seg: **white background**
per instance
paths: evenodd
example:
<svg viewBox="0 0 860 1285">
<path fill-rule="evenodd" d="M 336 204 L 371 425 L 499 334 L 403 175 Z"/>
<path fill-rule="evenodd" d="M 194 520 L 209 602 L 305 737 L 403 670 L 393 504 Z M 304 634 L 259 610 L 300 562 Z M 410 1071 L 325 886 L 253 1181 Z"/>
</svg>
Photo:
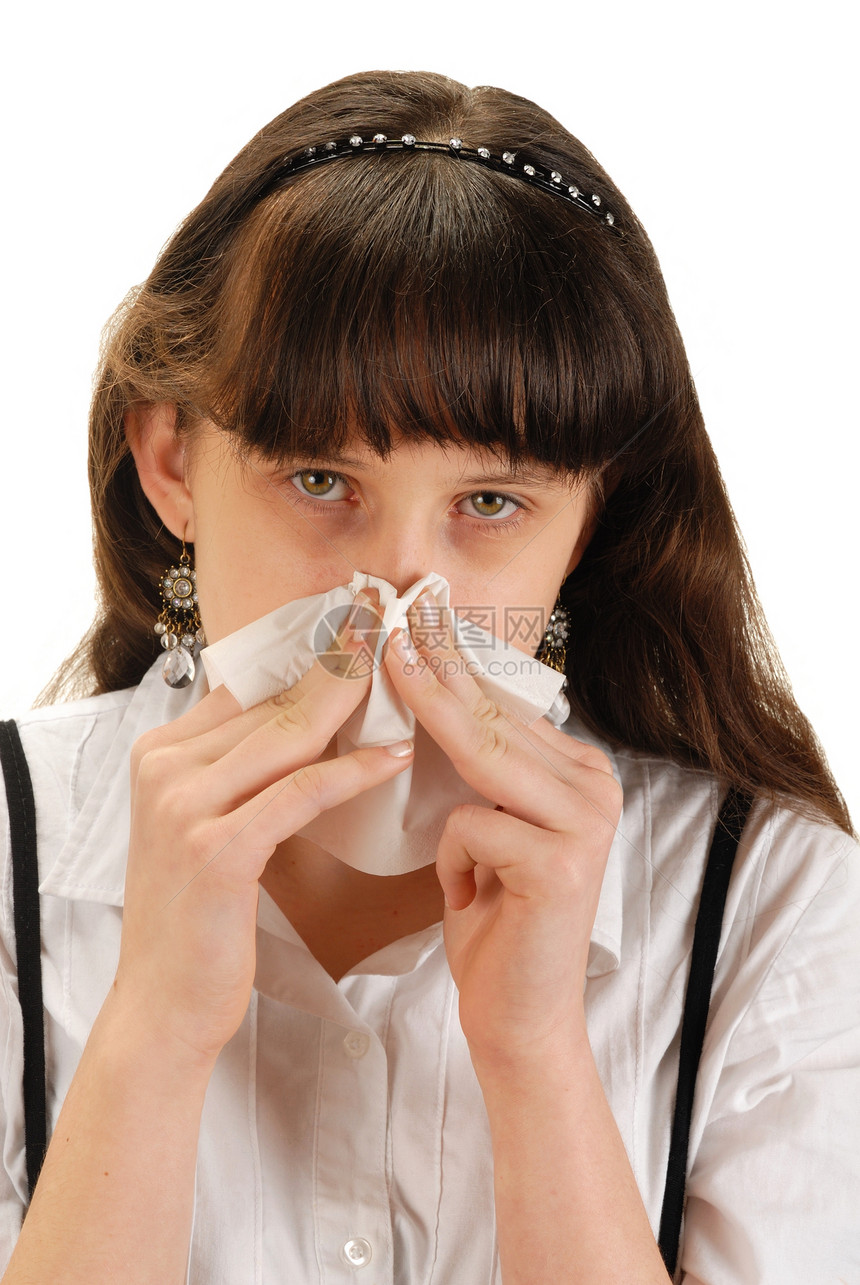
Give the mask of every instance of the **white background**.
<svg viewBox="0 0 860 1285">
<path fill-rule="evenodd" d="M 857 562 L 859 460 L 856 403 L 856 104 L 849 92 L 855 72 L 848 4 L 670 3 L 666 0 L 478 6 L 441 0 L 431 6 L 245 3 L 22 4 L 6 25 L 3 100 L 3 414 L 0 459 L 0 530 L 5 568 L 0 656 L 0 712 L 24 710 L 90 622 L 94 607 L 85 465 L 87 405 L 101 326 L 129 287 L 143 279 L 171 231 L 251 134 L 296 98 L 342 75 L 371 68 L 438 70 L 470 84 L 498 84 L 542 103 L 592 149 L 639 213 L 657 249 L 688 350 L 706 418 L 746 542 L 762 600 L 800 703 L 818 731 L 856 820 L 860 823 Z"/>
</svg>

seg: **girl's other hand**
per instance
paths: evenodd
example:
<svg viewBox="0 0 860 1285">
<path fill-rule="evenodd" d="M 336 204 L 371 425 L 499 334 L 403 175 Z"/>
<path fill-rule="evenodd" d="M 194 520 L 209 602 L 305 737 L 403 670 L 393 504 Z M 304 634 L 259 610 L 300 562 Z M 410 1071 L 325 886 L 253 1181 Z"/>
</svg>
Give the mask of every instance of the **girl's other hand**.
<svg viewBox="0 0 860 1285">
<path fill-rule="evenodd" d="M 549 1053 L 579 1048 L 586 1039 L 583 994 L 590 939 L 606 863 L 621 810 L 622 794 L 604 753 L 570 737 L 541 719 L 528 728 L 488 699 L 466 670 L 447 629 L 420 629 L 421 598 L 411 616 L 413 634 L 428 641 L 414 645 L 402 630 L 394 635 L 385 663 L 400 695 L 451 760 L 461 777 L 483 796 L 497 803 L 497 811 L 474 805 L 457 806 L 449 816 L 438 846 L 437 869 L 446 898 L 445 938 L 450 968 L 460 993 L 460 1019 L 478 1072 L 537 1063 Z"/>
</svg>

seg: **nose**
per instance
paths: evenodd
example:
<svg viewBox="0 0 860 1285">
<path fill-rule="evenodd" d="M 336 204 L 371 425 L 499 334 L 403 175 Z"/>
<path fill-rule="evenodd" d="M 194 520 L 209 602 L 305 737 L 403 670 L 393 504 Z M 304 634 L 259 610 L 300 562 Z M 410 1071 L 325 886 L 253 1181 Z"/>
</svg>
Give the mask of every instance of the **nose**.
<svg viewBox="0 0 860 1285">
<path fill-rule="evenodd" d="M 373 534 L 357 552 L 362 560 L 357 566 L 358 570 L 385 580 L 393 586 L 398 597 L 402 596 L 412 585 L 432 571 L 445 575 L 435 543 L 429 536 L 421 537 L 414 522 L 406 522 L 399 524 L 388 524 Z"/>
</svg>

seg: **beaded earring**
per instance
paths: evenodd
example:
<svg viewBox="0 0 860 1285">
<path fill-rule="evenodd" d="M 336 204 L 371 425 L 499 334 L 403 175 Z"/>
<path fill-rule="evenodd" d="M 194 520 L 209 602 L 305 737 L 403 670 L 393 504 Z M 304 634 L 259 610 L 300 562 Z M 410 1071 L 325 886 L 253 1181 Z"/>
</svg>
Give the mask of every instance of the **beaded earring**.
<svg viewBox="0 0 860 1285">
<path fill-rule="evenodd" d="M 563 606 L 559 595 L 550 617 L 544 634 L 536 653 L 536 659 L 562 674 L 566 673 L 566 645 L 570 631 L 570 612 Z M 570 705 L 566 695 L 568 681 L 566 676 L 563 684 L 546 716 L 554 726 L 559 727 L 566 722 L 570 714 Z"/>
<path fill-rule="evenodd" d="M 570 628 L 570 614 L 563 605 L 559 596 L 549 618 L 548 624 L 535 657 L 561 674 L 565 672 L 566 656 L 566 646 Z"/>
<path fill-rule="evenodd" d="M 196 572 L 193 567 L 183 539 L 182 552 L 178 563 L 165 571 L 159 583 L 164 606 L 153 629 L 160 638 L 162 646 L 167 652 L 162 665 L 162 676 L 166 684 L 173 688 L 182 688 L 192 683 L 195 673 L 195 658 L 205 644 L 205 637 L 200 619 L 196 586 Z"/>
</svg>

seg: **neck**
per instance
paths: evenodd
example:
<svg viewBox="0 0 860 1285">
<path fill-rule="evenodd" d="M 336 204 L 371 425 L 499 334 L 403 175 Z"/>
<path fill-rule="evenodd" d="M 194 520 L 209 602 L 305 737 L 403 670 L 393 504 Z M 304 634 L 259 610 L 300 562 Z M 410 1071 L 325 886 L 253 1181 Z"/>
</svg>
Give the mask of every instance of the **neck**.
<svg viewBox="0 0 860 1285">
<path fill-rule="evenodd" d="M 260 882 L 324 968 L 336 981 L 360 961 L 392 942 L 442 920 L 444 898 L 433 864 L 403 875 L 379 876 L 358 872 L 308 840 L 294 836 L 280 845 L 270 860 Z"/>
</svg>

